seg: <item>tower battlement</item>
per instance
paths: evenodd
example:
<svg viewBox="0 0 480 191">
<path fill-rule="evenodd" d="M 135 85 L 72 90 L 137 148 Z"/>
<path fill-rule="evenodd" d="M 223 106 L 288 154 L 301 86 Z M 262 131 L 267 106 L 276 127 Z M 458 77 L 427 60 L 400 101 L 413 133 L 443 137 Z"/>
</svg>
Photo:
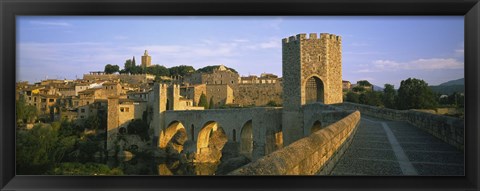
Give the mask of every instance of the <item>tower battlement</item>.
<svg viewBox="0 0 480 191">
<path fill-rule="evenodd" d="M 308 37 L 307 39 L 307 34 L 303 33 L 292 36 L 291 36 L 287 38 L 283 38 L 282 41 L 283 44 L 286 44 L 294 42 L 298 42 L 302 40 L 316 40 L 327 39 L 331 41 L 337 42 L 341 42 L 341 36 L 336 35 L 327 33 L 320 33 L 319 37 L 317 34 L 318 33 L 309 33 Z"/>
</svg>

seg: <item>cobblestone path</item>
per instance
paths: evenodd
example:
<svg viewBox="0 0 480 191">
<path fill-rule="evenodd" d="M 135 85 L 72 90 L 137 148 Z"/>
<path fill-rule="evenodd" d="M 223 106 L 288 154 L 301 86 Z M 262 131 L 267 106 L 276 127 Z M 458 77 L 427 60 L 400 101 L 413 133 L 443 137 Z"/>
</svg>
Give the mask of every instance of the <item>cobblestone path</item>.
<svg viewBox="0 0 480 191">
<path fill-rule="evenodd" d="M 464 173 L 464 153 L 460 150 L 405 122 L 383 120 L 363 115 L 356 134 L 350 146 L 331 172 L 331 175 L 360 175 L 377 176 L 388 175 L 392 176 L 405 175 L 425 175 L 429 176 L 446 175 L 462 176 Z"/>
</svg>

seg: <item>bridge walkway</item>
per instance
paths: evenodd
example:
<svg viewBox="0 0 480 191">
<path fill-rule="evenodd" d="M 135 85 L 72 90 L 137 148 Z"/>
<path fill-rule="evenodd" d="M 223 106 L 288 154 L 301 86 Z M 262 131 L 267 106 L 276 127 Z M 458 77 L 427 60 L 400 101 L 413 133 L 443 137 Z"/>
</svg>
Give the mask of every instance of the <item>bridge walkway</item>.
<svg viewBox="0 0 480 191">
<path fill-rule="evenodd" d="M 401 175 L 451 175 L 455 176 L 460 175 L 464 175 L 464 155 L 462 151 L 407 123 L 408 122 L 390 121 L 371 117 L 363 115 L 355 136 L 350 146 L 338 162 L 332 171 L 330 175 L 360 175 L 375 176 L 388 175 L 392 176 Z"/>
</svg>

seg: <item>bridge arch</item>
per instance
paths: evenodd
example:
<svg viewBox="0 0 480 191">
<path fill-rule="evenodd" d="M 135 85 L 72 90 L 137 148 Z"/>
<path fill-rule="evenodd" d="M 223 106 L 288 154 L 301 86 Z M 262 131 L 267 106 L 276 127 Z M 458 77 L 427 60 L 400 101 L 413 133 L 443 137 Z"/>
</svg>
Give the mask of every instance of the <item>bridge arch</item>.
<svg viewBox="0 0 480 191">
<path fill-rule="evenodd" d="M 319 130 L 322 129 L 323 129 L 322 124 L 320 120 L 316 120 L 313 124 L 311 128 L 310 129 L 310 134 L 314 133 Z"/>
<path fill-rule="evenodd" d="M 167 127 L 166 129 L 162 130 L 160 136 L 159 147 L 163 149 L 167 147 L 168 144 L 176 133 L 180 131 L 182 131 L 186 134 L 186 130 L 182 123 L 179 121 L 172 121 Z"/>
<path fill-rule="evenodd" d="M 253 135 L 252 120 L 248 120 L 243 126 L 241 130 L 240 137 L 240 154 L 244 155 L 249 158 L 251 159 L 252 158 L 253 146 Z"/>
<path fill-rule="evenodd" d="M 209 121 L 204 124 L 202 128 L 199 132 L 197 136 L 197 155 L 196 160 L 199 162 L 218 162 L 221 156 L 221 152 L 224 146 L 228 139 L 224 130 L 217 121 Z"/>
<path fill-rule="evenodd" d="M 323 103 L 324 101 L 324 93 L 325 88 L 323 80 L 318 76 L 314 75 L 312 75 L 305 81 L 303 87 L 305 94 L 305 104 L 319 102 Z"/>
</svg>

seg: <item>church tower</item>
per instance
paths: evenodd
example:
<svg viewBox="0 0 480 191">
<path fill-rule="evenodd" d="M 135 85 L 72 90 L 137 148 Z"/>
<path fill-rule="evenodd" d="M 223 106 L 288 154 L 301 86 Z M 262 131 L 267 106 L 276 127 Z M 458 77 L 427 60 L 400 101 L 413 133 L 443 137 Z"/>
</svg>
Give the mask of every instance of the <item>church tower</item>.
<svg viewBox="0 0 480 191">
<path fill-rule="evenodd" d="M 142 57 L 142 62 L 141 64 L 142 68 L 150 67 L 151 65 L 151 58 L 148 54 L 147 50 L 145 50 L 144 55 Z"/>
</svg>

